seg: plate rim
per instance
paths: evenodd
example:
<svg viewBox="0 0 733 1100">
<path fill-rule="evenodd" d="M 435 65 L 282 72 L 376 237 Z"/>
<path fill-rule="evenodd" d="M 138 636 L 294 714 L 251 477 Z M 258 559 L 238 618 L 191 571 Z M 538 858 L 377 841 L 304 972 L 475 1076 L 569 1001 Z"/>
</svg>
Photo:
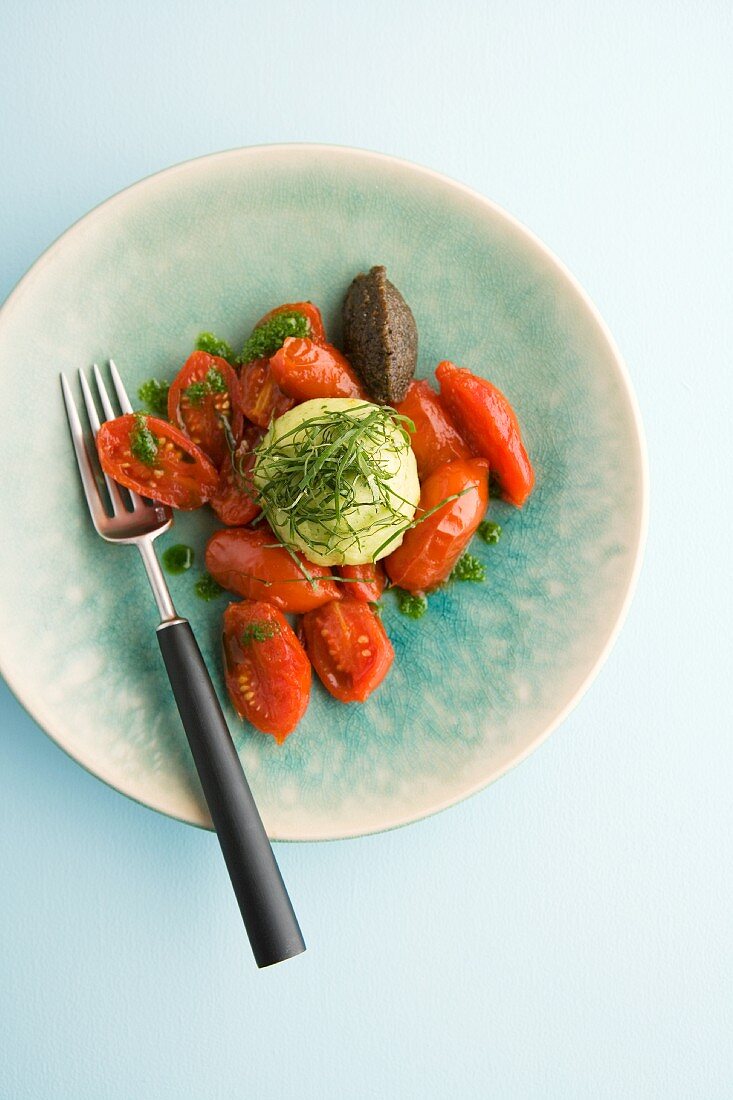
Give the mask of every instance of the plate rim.
<svg viewBox="0 0 733 1100">
<path fill-rule="evenodd" d="M 273 153 L 338 153 L 396 167 L 445 185 L 484 206 L 530 244 L 567 282 L 585 307 L 608 347 L 629 406 L 639 449 L 641 479 L 639 485 L 639 523 L 633 563 L 621 603 L 598 656 L 573 694 L 556 716 L 519 752 L 489 777 L 423 811 L 403 815 L 383 826 L 336 832 L 280 836 L 269 833 L 270 839 L 276 842 L 301 843 L 346 840 L 388 832 L 431 817 L 461 803 L 489 787 L 528 758 L 558 729 L 583 698 L 608 658 L 626 621 L 637 587 L 643 563 L 649 526 L 649 465 L 646 435 L 637 398 L 627 365 L 608 326 L 588 293 L 564 263 L 533 231 L 501 205 L 461 181 L 417 162 L 366 148 L 319 142 L 278 142 L 230 148 L 189 158 L 141 177 L 96 204 L 74 221 L 45 248 L 20 277 L 0 306 L 0 329 L 6 315 L 72 234 L 100 215 L 103 210 L 137 189 L 142 190 L 154 180 L 180 174 L 204 161 L 210 162 Z M 56 737 L 13 681 L 3 660 L 2 639 L 0 634 L 0 673 L 13 696 L 46 736 L 85 772 L 138 805 L 179 822 L 212 832 L 212 823 L 178 813 L 165 805 L 165 798 L 158 804 L 144 800 L 108 776 L 96 771 Z"/>
</svg>

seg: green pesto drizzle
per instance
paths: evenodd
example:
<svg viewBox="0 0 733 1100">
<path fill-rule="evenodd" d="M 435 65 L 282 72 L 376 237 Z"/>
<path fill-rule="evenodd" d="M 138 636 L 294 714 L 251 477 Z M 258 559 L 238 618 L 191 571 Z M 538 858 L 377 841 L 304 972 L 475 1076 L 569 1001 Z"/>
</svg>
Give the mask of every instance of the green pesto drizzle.
<svg viewBox="0 0 733 1100">
<path fill-rule="evenodd" d="M 297 311 L 287 311 L 274 316 L 264 323 L 256 327 L 244 345 L 238 357 L 238 363 L 245 364 L 257 359 L 272 356 L 289 337 L 306 337 L 311 333 L 310 324 L 305 315 Z"/>
<path fill-rule="evenodd" d="M 280 627 L 278 623 L 266 620 L 257 620 L 247 624 L 239 637 L 240 643 L 244 646 L 248 645 L 254 642 L 262 642 L 272 638 L 280 633 Z"/>
<path fill-rule="evenodd" d="M 130 433 L 130 451 L 135 458 L 146 466 L 153 466 L 157 455 L 158 448 L 155 436 L 148 427 L 146 417 L 140 413 L 135 413 L 135 424 Z"/>
<path fill-rule="evenodd" d="M 203 351 L 211 355 L 233 362 L 234 358 L 233 350 L 227 342 L 217 337 L 212 332 L 200 332 L 195 343 L 195 350 Z"/>
<path fill-rule="evenodd" d="M 227 383 L 222 373 L 217 367 L 211 366 L 207 372 L 204 378 L 187 386 L 184 393 L 191 405 L 198 406 L 206 396 L 227 392 Z"/>
</svg>

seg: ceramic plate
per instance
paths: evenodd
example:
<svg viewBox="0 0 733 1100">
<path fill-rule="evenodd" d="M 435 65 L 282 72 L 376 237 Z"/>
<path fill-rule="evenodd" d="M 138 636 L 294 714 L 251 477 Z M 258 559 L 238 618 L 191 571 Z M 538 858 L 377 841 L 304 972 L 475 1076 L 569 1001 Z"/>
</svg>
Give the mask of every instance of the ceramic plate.
<svg viewBox="0 0 733 1100">
<path fill-rule="evenodd" d="M 185 822 L 210 824 L 157 649 L 154 606 L 137 551 L 107 546 L 94 534 L 82 498 L 62 408 L 57 374 L 114 357 L 132 390 L 148 376 L 173 376 L 201 329 L 212 329 L 237 347 L 260 315 L 279 302 L 310 298 L 322 307 L 330 334 L 338 341 L 340 300 L 354 274 L 382 262 L 414 310 L 420 334 L 419 375 L 428 378 L 443 357 L 492 378 L 519 411 L 538 486 L 522 512 L 494 502 L 490 513 L 505 529 L 499 545 L 476 547 L 489 572 L 485 584 L 453 584 L 431 597 L 428 615 L 417 623 L 401 616 L 388 593 L 383 617 L 397 655 L 389 678 L 366 705 L 342 706 L 316 684 L 304 722 L 282 747 L 243 724 L 225 707 L 245 769 L 272 838 L 319 839 L 352 836 L 408 823 L 478 791 L 524 757 L 553 730 L 587 687 L 620 627 L 638 571 L 646 517 L 646 469 L 640 421 L 629 379 L 608 331 L 580 287 L 542 244 L 505 212 L 465 187 L 425 169 L 377 154 L 340 148 L 301 145 L 242 149 L 189 162 L 140 182 L 96 208 L 59 239 L 26 275 L 0 312 L 0 375 L 3 397 L 5 535 L 0 542 L 0 665 L 11 687 L 42 727 L 81 764 L 126 795 Z M 228 596 L 205 605 L 193 593 L 197 568 L 170 581 L 178 611 L 190 618 L 216 683 L 222 686 L 218 624 Z M 178 517 L 158 547 L 181 541 L 194 546 L 199 567 L 213 518 L 204 513 Z"/>
</svg>

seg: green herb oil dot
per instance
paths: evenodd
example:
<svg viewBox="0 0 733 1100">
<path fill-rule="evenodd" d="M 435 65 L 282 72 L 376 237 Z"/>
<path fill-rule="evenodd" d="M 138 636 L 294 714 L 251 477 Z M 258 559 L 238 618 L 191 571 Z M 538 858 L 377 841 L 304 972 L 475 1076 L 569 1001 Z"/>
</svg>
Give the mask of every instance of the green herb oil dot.
<svg viewBox="0 0 733 1100">
<path fill-rule="evenodd" d="M 400 612 L 407 617 L 414 619 L 419 619 L 426 613 L 428 606 L 427 599 L 423 596 L 415 595 L 405 591 L 399 590 L 397 593 L 398 607 Z"/>
<path fill-rule="evenodd" d="M 498 542 L 501 536 L 502 530 L 501 525 L 492 521 L 484 521 L 479 525 L 478 532 L 481 539 L 488 544 L 494 544 Z"/>
<path fill-rule="evenodd" d="M 203 600 L 210 601 L 214 599 L 224 591 L 222 587 L 214 580 L 209 573 L 204 573 L 196 582 L 194 586 L 194 590 L 197 596 Z"/>
<path fill-rule="evenodd" d="M 167 572 L 171 574 L 181 574 L 190 569 L 194 561 L 194 552 L 192 548 L 183 544 L 176 544 L 166 549 L 162 556 L 163 563 Z"/>
<path fill-rule="evenodd" d="M 464 582 L 483 582 L 486 576 L 485 565 L 472 554 L 466 553 L 459 559 L 450 576 L 449 580 Z"/>
</svg>

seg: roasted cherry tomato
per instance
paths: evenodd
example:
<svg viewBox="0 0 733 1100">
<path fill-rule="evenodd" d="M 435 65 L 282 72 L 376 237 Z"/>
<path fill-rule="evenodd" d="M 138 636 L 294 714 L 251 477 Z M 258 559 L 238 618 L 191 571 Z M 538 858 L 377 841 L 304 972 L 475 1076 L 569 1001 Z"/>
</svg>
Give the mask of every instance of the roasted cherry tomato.
<svg viewBox="0 0 733 1100">
<path fill-rule="evenodd" d="M 299 402 L 315 398 L 366 398 L 366 393 L 348 362 L 336 348 L 329 344 L 320 344 L 309 338 L 289 337 L 270 360 L 270 369 L 280 389 Z"/>
<path fill-rule="evenodd" d="M 272 418 L 280 416 L 295 405 L 294 399 L 284 394 L 277 384 L 270 368 L 268 359 L 258 359 L 242 366 L 239 382 L 239 398 L 241 412 L 253 423 L 263 428 L 267 428 Z"/>
<path fill-rule="evenodd" d="M 256 500 L 256 491 L 251 480 L 251 474 L 256 460 L 255 449 L 265 433 L 254 425 L 247 425 L 233 455 L 228 452 L 219 470 L 219 483 L 210 503 L 213 510 L 221 522 L 229 526 L 243 526 L 251 522 L 260 511 L 260 507 Z"/>
<path fill-rule="evenodd" d="M 196 351 L 188 359 L 177 375 L 169 390 L 168 401 L 168 416 L 172 424 L 179 428 L 219 466 L 227 453 L 226 437 L 221 419 L 225 415 L 236 438 L 241 429 L 237 375 L 225 360 L 202 351 Z"/>
<path fill-rule="evenodd" d="M 378 601 L 382 594 L 386 578 L 381 562 L 356 565 L 345 565 L 339 567 L 339 574 L 349 582 L 343 585 L 344 596 L 370 603 Z"/>
<path fill-rule="evenodd" d="M 505 396 L 489 382 L 447 361 L 440 363 L 436 370 L 442 400 L 454 418 L 459 429 L 475 454 L 486 457 L 501 486 L 503 498 L 521 508 L 534 486 L 534 473 L 523 443 L 517 417 Z"/>
<path fill-rule="evenodd" d="M 302 624 L 308 654 L 319 677 L 326 688 L 334 697 L 343 702 L 363 702 L 384 679 L 394 659 L 394 651 L 380 619 L 367 604 L 359 600 L 346 598 L 338 602 L 331 602 L 303 616 Z"/>
<path fill-rule="evenodd" d="M 417 463 L 420 480 L 425 480 L 439 466 L 458 459 L 467 459 L 471 457 L 471 451 L 461 436 L 437 395 L 427 382 L 419 380 L 411 382 L 404 400 L 396 407 L 397 411 L 414 421 L 415 429 L 410 436 L 410 441 Z"/>
<path fill-rule="evenodd" d="M 139 413 L 124 415 L 104 423 L 99 430 L 96 441 L 102 469 L 113 479 L 140 494 L 181 510 L 195 510 L 212 497 L 218 483 L 218 473 L 209 458 L 181 431 L 162 419 Z"/>
<path fill-rule="evenodd" d="M 429 512 L 449 497 L 459 494 L 454 500 L 449 501 L 406 532 L 402 545 L 384 560 L 387 573 L 393 583 L 411 592 L 427 591 L 446 580 L 482 520 L 488 504 L 487 461 L 477 458 L 452 462 L 438 468 L 423 484 L 416 519 Z"/>
<path fill-rule="evenodd" d="M 280 313 L 298 312 L 305 316 L 310 326 L 310 337 L 319 343 L 325 341 L 325 331 L 321 314 L 318 308 L 312 302 L 297 302 L 299 303 L 284 304 L 269 312 L 260 319 L 255 327 L 258 327 Z"/>
<path fill-rule="evenodd" d="M 311 682 L 311 665 L 302 645 L 282 613 L 271 605 L 263 602 L 245 602 L 229 605 L 223 616 L 223 642 L 226 684 L 230 699 L 237 713 L 263 732 L 273 735 L 279 744 L 293 731 L 305 712 L 309 701 Z"/>
<path fill-rule="evenodd" d="M 206 567 L 211 575 L 221 586 L 246 598 L 268 602 L 286 612 L 302 613 L 340 597 L 341 591 L 333 580 L 323 578 L 330 575 L 328 568 L 308 562 L 298 554 L 300 560 L 312 579 L 307 579 L 288 550 L 280 546 L 271 530 L 265 526 L 254 529 L 233 528 L 216 531 L 209 540 L 206 550 Z"/>
</svg>

